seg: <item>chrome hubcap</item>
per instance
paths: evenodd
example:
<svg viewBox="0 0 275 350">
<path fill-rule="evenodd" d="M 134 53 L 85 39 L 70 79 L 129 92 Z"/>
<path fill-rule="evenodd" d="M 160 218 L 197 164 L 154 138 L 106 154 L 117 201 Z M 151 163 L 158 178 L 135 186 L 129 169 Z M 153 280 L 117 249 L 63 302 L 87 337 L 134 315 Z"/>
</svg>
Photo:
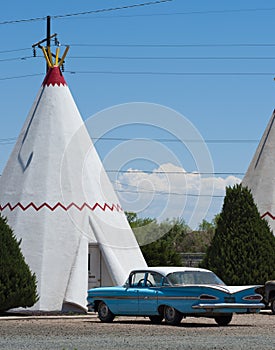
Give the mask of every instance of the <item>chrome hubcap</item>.
<svg viewBox="0 0 275 350">
<path fill-rule="evenodd" d="M 108 307 L 106 305 L 102 305 L 100 309 L 100 312 L 103 317 L 106 317 L 108 314 Z"/>
<path fill-rule="evenodd" d="M 166 310 L 166 318 L 169 320 L 173 319 L 175 316 L 175 312 L 174 308 L 170 307 L 167 307 Z"/>
</svg>

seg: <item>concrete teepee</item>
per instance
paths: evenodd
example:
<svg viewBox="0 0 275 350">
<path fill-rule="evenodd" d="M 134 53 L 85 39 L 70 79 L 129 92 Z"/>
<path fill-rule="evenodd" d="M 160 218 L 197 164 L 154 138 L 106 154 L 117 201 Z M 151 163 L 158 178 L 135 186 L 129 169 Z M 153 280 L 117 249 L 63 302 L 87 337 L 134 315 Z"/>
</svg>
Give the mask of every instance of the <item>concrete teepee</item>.
<svg viewBox="0 0 275 350">
<path fill-rule="evenodd" d="M 22 239 L 21 248 L 27 262 L 37 277 L 39 300 L 31 310 L 57 311 L 79 309 L 85 309 L 88 284 L 88 261 L 98 265 L 93 267 L 100 271 L 99 285 L 122 284 L 130 270 L 147 266 L 133 233 L 121 208 L 117 197 L 107 176 L 60 69 L 65 53 L 59 63 L 57 49 L 55 63 L 49 50 L 43 49 L 49 69 L 23 127 L 0 180 L 0 212 L 6 217 L 17 238 Z M 89 246 L 97 247 L 91 253 L 88 260 Z M 100 260 L 94 259 L 93 253 L 100 256 Z"/>
<path fill-rule="evenodd" d="M 275 116 L 275 109 L 272 115 L 261 139 L 254 156 L 244 177 L 242 184 L 250 189 L 253 195 L 255 202 L 262 217 L 268 220 L 270 226 L 275 235 L 275 122 L 274 124 Z"/>
</svg>

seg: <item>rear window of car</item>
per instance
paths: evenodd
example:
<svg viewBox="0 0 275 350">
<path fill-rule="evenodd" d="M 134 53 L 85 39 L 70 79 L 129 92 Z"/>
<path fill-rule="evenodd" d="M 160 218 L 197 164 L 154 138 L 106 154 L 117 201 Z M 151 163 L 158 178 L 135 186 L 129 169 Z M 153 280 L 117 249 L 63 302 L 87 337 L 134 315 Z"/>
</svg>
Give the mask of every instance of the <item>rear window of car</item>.
<svg viewBox="0 0 275 350">
<path fill-rule="evenodd" d="M 221 285 L 225 285 L 223 281 L 217 276 L 212 272 L 208 271 L 186 271 L 182 272 L 176 272 L 170 273 L 167 277 L 171 284 L 174 285 L 197 284 L 210 284 Z"/>
</svg>

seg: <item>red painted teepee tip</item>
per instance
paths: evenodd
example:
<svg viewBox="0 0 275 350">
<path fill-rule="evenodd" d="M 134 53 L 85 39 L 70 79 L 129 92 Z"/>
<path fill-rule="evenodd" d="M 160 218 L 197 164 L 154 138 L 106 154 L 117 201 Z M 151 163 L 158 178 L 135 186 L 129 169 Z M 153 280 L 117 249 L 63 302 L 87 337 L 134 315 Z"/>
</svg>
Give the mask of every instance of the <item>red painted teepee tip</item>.
<svg viewBox="0 0 275 350">
<path fill-rule="evenodd" d="M 55 67 L 49 67 L 48 71 L 42 84 L 42 86 L 48 86 L 53 85 L 51 86 L 59 85 L 57 86 L 63 85 L 63 86 L 67 85 L 65 80 L 59 67 L 57 66 L 53 66 Z"/>
</svg>

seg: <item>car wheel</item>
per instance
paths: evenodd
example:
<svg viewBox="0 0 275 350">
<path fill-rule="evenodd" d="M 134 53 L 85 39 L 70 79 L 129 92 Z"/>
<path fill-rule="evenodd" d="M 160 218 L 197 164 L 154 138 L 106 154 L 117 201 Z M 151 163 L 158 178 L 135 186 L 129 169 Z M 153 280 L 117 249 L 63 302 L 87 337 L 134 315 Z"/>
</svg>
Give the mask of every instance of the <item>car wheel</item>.
<svg viewBox="0 0 275 350">
<path fill-rule="evenodd" d="M 112 322 L 115 316 L 109 309 L 107 305 L 103 302 L 100 302 L 98 306 L 98 314 L 99 318 L 102 322 L 109 323 L 107 322 Z"/>
<path fill-rule="evenodd" d="M 226 326 L 231 322 L 232 318 L 233 315 L 231 314 L 227 314 L 229 315 L 216 316 L 215 319 L 216 323 L 220 326 Z"/>
<path fill-rule="evenodd" d="M 163 320 L 163 316 L 161 315 L 155 315 L 153 316 L 149 316 L 149 318 L 153 324 L 161 324 L 162 320 Z"/>
<path fill-rule="evenodd" d="M 180 324 L 181 321 L 183 317 L 183 315 L 178 311 L 174 308 L 170 306 L 165 306 L 164 310 L 164 314 L 165 322 L 170 325 L 176 325 Z"/>
<path fill-rule="evenodd" d="M 271 299 L 271 310 L 274 315 L 275 313 L 275 298 Z"/>
</svg>

